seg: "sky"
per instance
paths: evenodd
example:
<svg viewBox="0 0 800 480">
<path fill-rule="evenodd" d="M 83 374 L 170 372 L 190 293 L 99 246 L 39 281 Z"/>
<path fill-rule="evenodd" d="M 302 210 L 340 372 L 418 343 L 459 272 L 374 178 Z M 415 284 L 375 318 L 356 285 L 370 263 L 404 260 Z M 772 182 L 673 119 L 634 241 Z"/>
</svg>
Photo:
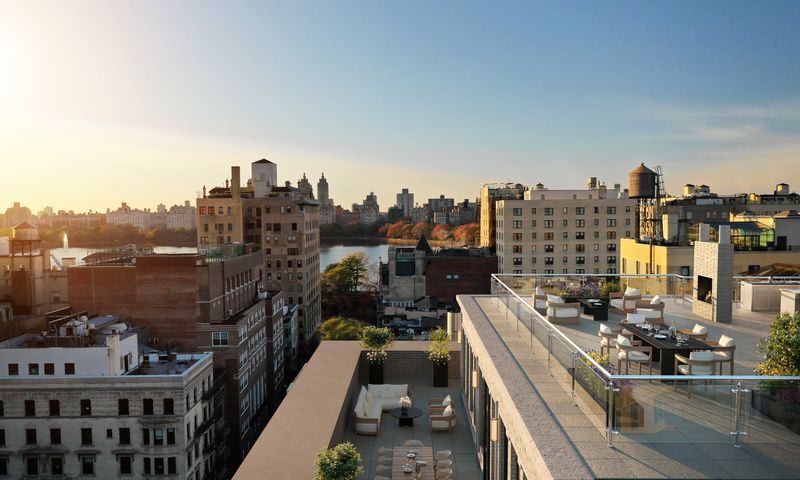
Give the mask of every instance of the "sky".
<svg viewBox="0 0 800 480">
<path fill-rule="evenodd" d="M 771 192 L 780 181 L 800 192 L 800 2 L 676 1 L 555 2 L 377 1 L 216 2 L 212 1 L 0 1 L 0 211 L 17 200 L 36 211 L 46 205 L 78 211 L 128 205 L 147 208 L 193 200 L 202 188 L 223 184 L 232 166 L 267 158 L 278 164 L 279 179 L 296 182 L 305 172 L 314 184 L 324 171 L 334 200 L 346 207 L 374 191 L 383 210 L 395 203 L 395 193 L 408 186 L 420 202 L 443 193 L 458 200 L 476 197 L 483 182 L 510 181 L 556 188 L 581 188 L 589 175 L 609 183 L 627 183 L 627 173 L 640 163 L 662 167 L 668 192 L 676 194 L 684 183 L 709 184 L 716 193 Z"/>
</svg>

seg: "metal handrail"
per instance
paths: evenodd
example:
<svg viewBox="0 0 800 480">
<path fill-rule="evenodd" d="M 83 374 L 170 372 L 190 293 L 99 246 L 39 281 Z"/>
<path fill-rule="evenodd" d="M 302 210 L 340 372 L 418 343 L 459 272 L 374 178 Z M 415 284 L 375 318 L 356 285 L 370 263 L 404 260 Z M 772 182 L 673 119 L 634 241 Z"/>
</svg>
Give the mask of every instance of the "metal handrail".
<svg viewBox="0 0 800 480">
<path fill-rule="evenodd" d="M 503 282 L 499 277 L 503 276 L 526 277 L 553 276 L 551 277 L 582 276 L 606 277 L 611 276 L 628 276 L 617 274 L 605 275 L 591 274 L 491 274 L 492 280 L 529 309 L 540 322 L 556 335 L 558 339 L 575 350 L 583 359 L 587 361 L 609 380 L 687 380 L 687 375 L 619 375 L 610 373 L 559 329 Z M 800 381 L 800 376 L 769 376 L 747 375 L 690 375 L 693 380 L 777 381 Z M 629 276 L 648 277 L 671 277 L 683 279 L 692 278 L 675 274 L 633 274 Z"/>
</svg>

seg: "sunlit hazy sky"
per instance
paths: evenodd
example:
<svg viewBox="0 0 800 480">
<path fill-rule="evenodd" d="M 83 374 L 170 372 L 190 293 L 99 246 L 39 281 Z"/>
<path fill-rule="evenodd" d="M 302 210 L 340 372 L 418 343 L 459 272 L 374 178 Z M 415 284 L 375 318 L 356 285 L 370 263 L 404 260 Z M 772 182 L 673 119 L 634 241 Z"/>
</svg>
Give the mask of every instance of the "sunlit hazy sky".
<svg viewBox="0 0 800 480">
<path fill-rule="evenodd" d="M 482 182 L 510 180 L 556 188 L 579 188 L 591 174 L 611 183 L 626 182 L 626 173 L 640 162 L 664 168 L 668 190 L 675 192 L 684 182 L 706 183 L 719 192 L 772 191 L 776 182 L 785 181 L 800 191 L 800 2 L 649 2 L 477 2 L 283 1 L 279 2 L 33 1 L 0 1 L 0 211 L 16 200 L 37 210 L 44 206 L 78 210 L 113 208 L 121 202 L 148 208 L 195 198 L 198 189 L 223 183 L 233 163 L 245 167 L 264 156 L 279 164 L 279 178 L 295 182 L 305 171 L 314 184 L 323 170 L 336 202 L 348 207 L 374 190 L 384 211 L 402 187 L 410 187 L 420 202 L 441 192 L 459 199 L 476 197 Z"/>
</svg>

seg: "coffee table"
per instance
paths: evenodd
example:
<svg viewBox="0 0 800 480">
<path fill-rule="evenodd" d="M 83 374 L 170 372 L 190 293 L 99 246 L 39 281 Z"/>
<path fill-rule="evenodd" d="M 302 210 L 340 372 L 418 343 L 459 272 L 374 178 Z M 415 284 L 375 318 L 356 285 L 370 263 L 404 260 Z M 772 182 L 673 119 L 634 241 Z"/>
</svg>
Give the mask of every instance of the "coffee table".
<svg viewBox="0 0 800 480">
<path fill-rule="evenodd" d="M 409 407 L 404 412 L 402 408 L 396 408 L 389 411 L 390 415 L 399 419 L 398 426 L 408 426 L 413 427 L 413 420 L 418 417 L 422 415 L 422 411 L 418 408 Z"/>
<path fill-rule="evenodd" d="M 609 306 L 608 303 L 602 301 L 592 302 L 585 300 L 577 300 L 583 307 L 583 313 L 592 316 L 594 321 L 604 321 L 608 320 L 608 310 Z"/>
</svg>

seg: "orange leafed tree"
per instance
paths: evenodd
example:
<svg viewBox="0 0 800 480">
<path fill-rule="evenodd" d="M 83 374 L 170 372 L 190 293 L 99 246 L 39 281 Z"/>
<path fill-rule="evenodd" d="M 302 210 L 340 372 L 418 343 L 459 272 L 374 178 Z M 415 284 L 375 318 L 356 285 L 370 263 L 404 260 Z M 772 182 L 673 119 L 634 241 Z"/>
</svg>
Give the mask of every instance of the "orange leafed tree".
<svg viewBox="0 0 800 480">
<path fill-rule="evenodd" d="M 451 231 L 449 225 L 445 224 L 437 224 L 432 231 L 432 238 L 436 240 L 446 240 L 451 237 Z"/>
</svg>

